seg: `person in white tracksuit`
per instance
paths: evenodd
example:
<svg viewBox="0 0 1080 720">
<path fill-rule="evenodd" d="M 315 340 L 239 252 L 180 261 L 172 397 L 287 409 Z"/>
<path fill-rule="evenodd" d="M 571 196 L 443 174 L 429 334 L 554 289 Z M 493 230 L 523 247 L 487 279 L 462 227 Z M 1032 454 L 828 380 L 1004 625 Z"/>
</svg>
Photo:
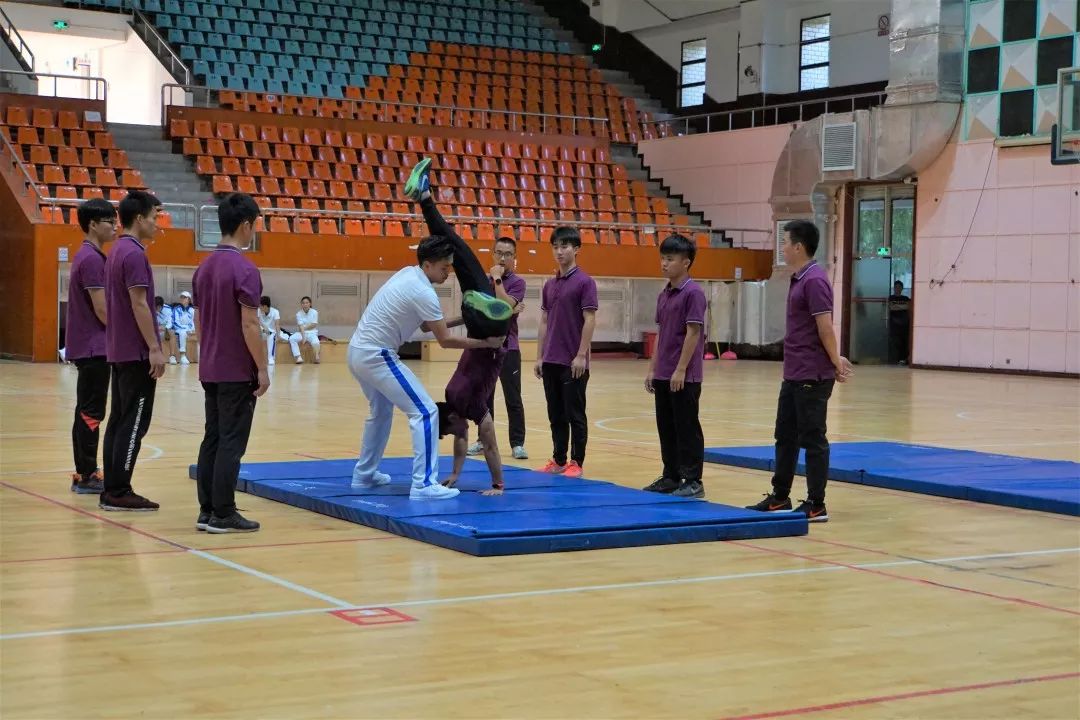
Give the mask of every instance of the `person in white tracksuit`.
<svg viewBox="0 0 1080 720">
<path fill-rule="evenodd" d="M 311 297 L 305 296 L 301 299 L 301 309 L 296 314 L 298 330 L 288 337 L 294 359 L 297 364 L 302 364 L 303 360 L 299 350 L 302 342 L 310 345 L 314 353 L 314 360 L 315 364 L 320 364 L 320 342 L 318 332 L 318 311 L 312 307 Z"/>
<path fill-rule="evenodd" d="M 441 347 L 465 349 L 499 347 L 504 338 L 473 339 L 450 336 L 448 328 L 462 323 L 445 320 L 433 284 L 446 282 L 452 262 L 453 244 L 441 235 L 424 238 L 417 248 L 418 265 L 403 268 L 382 286 L 367 306 L 351 339 L 347 357 L 349 370 L 359 383 L 369 403 L 369 415 L 365 424 L 360 457 L 353 474 L 353 486 L 370 488 L 390 482 L 390 477 L 376 471 L 390 435 L 394 407 L 401 409 L 409 418 L 414 456 L 410 499 L 449 499 L 459 494 L 458 489 L 441 486 L 438 477 L 438 458 L 439 417 L 435 403 L 411 370 L 402 363 L 396 351 L 420 328 L 433 334 Z"/>
<path fill-rule="evenodd" d="M 262 296 L 260 300 L 260 306 L 257 313 L 260 324 L 261 333 L 267 345 L 267 351 L 268 365 L 274 365 L 276 357 L 276 347 L 278 338 L 280 334 L 280 312 L 272 306 L 270 296 Z"/>
<path fill-rule="evenodd" d="M 172 307 L 172 329 L 175 334 L 178 353 L 180 357 L 179 362 L 182 366 L 191 364 L 186 354 L 187 344 L 188 335 L 196 335 L 195 317 L 196 309 L 191 303 L 192 296 L 190 292 L 182 291 L 179 297 L 179 302 Z M 170 364 L 176 364 L 175 355 L 169 358 Z"/>
</svg>

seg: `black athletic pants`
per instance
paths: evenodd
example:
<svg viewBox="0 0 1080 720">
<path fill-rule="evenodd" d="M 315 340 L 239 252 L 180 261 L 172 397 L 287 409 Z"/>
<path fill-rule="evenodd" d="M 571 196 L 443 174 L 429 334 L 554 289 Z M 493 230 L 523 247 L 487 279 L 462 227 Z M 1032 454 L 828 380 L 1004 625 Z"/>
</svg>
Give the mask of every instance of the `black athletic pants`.
<svg viewBox="0 0 1080 720">
<path fill-rule="evenodd" d="M 657 428 L 660 440 L 663 476 L 673 480 L 700 481 L 702 477 L 704 446 L 703 432 L 699 420 L 699 406 L 701 383 L 686 383 L 680 392 L 670 391 L 670 381 L 654 379 L 653 384 Z"/>
<path fill-rule="evenodd" d="M 568 445 L 570 445 L 570 458 L 583 467 L 585 458 L 588 433 L 588 423 L 586 415 L 586 392 L 589 376 L 588 369 L 580 378 L 574 379 L 570 367 L 545 362 L 542 366 L 542 374 L 553 444 L 553 459 L 560 465 L 566 465 Z"/>
<path fill-rule="evenodd" d="M 150 364 L 148 360 L 113 363 L 111 385 L 112 402 L 104 439 L 104 495 L 120 496 L 132 490 L 131 480 L 142 442 L 151 422 L 157 380 L 150 377 Z"/>
<path fill-rule="evenodd" d="M 829 465 L 830 449 L 826 434 L 827 405 L 833 389 L 835 380 L 783 381 L 779 397 L 775 429 L 775 468 L 772 482 L 774 495 L 780 499 L 789 497 L 792 486 L 800 448 L 805 449 L 805 458 L 808 499 L 812 504 L 823 504 Z"/>
<path fill-rule="evenodd" d="M 205 393 L 205 431 L 199 453 L 197 471 L 198 497 L 201 513 L 210 513 L 222 519 L 236 513 L 235 490 L 242 458 L 248 444 L 256 402 L 254 393 L 259 385 L 252 382 L 226 382 L 218 383 L 202 382 Z"/>
<path fill-rule="evenodd" d="M 98 468 L 97 460 L 100 434 L 100 424 L 104 421 L 110 380 L 110 367 L 103 355 L 73 361 L 78 371 L 76 403 L 72 431 L 72 441 L 75 470 L 85 482 Z"/>
<path fill-rule="evenodd" d="M 521 395 L 521 355 L 520 350 L 508 350 L 505 356 L 500 373 L 500 379 L 508 417 L 510 448 L 524 445 L 526 433 L 524 410 Z M 489 407 L 493 420 L 495 416 L 494 403 L 495 395 L 494 390 L 489 400 Z"/>
<path fill-rule="evenodd" d="M 471 290 L 491 296 L 495 295 L 488 275 L 472 250 L 452 229 L 438 211 L 432 198 L 428 197 L 419 202 L 430 234 L 446 237 L 454 245 L 453 267 L 463 294 Z M 468 337 L 479 339 L 506 335 L 510 321 L 493 321 L 479 313 L 474 309 L 463 304 L 461 309 Z"/>
</svg>

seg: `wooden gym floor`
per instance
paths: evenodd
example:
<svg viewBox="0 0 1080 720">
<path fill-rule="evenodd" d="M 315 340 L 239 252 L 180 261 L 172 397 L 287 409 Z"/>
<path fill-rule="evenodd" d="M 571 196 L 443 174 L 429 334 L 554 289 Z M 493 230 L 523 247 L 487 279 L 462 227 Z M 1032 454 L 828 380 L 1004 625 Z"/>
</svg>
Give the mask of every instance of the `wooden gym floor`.
<svg viewBox="0 0 1080 720">
<path fill-rule="evenodd" d="M 834 483 L 828 501 L 833 520 L 802 538 L 680 545 L 486 559 L 472 557 L 244 495 L 239 506 L 265 528 L 254 535 L 207 536 L 192 529 L 197 507 L 188 469 L 201 438 L 202 400 L 196 366 L 167 368 L 136 474 L 136 489 L 163 504 L 159 514 L 103 513 L 93 497 L 68 493 L 70 414 L 76 375 L 72 367 L 5 363 L 0 374 L 0 715 L 7 720 L 46 718 L 775 718 L 1077 718 L 1080 708 L 1080 519 Z M 1080 383 L 1067 380 L 859 367 L 853 385 L 838 387 L 829 410 L 832 440 L 884 439 L 1079 461 Z M 356 452 L 366 405 L 343 364 L 278 365 L 270 395 L 259 405 L 247 461 L 349 457 Z M 659 470 L 649 397 L 641 389 L 644 361 L 597 361 L 589 390 L 591 430 L 586 475 L 633 486 L 649 483 Z M 770 443 L 780 366 L 742 361 L 708 364 L 702 414 L 708 445 Z M 707 499 L 741 505 L 756 501 L 768 487 L 765 473 L 706 465 Z M 540 465 L 549 450 L 539 381 L 524 381 L 531 465 Z M 452 363 L 410 363 L 438 398 Z M 407 425 L 399 415 L 387 455 L 408 455 Z"/>
</svg>

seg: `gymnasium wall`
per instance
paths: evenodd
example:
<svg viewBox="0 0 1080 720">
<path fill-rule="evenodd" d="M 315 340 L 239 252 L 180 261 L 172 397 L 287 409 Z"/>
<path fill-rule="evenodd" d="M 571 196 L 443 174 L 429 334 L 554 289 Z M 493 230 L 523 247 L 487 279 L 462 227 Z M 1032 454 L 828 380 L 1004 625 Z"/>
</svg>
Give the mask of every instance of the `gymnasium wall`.
<svg viewBox="0 0 1080 720">
<path fill-rule="evenodd" d="M 762 232 L 733 232 L 735 246 L 772 250 L 772 212 L 769 204 L 774 168 L 792 130 L 791 124 L 641 141 L 638 148 L 654 179 L 660 180 L 717 227 L 757 230 Z"/>
<path fill-rule="evenodd" d="M 108 83 L 108 122 L 157 125 L 161 120 L 161 85 L 177 82 L 127 23 L 127 16 L 115 13 L 96 12 L 15 2 L 1 2 L 0 6 L 9 16 L 35 55 L 36 69 L 42 73 L 104 77 Z M 59 94 L 65 97 L 92 97 L 94 85 L 80 80 L 59 80 Z M 53 79 L 41 78 L 37 92 L 53 96 Z M 60 31 L 53 28 L 53 22 L 62 19 L 69 23 L 68 29 Z"/>
<path fill-rule="evenodd" d="M 919 175 L 916 220 L 913 363 L 921 365 L 1080 373 L 1080 166 L 1051 166 L 1048 146 L 996 147 L 993 140 L 950 143 L 937 161 Z"/>
<path fill-rule="evenodd" d="M 798 93 L 800 21 L 820 15 L 831 15 L 829 87 L 836 88 L 888 80 L 889 48 L 888 35 L 878 35 L 878 18 L 891 12 L 891 0 L 757 0 L 698 2 L 683 0 L 583 0 L 589 7 L 592 19 L 632 34 L 675 69 L 681 66 L 681 43 L 702 38 L 707 39 L 706 92 L 715 102 L 726 103 L 745 95 Z"/>
</svg>

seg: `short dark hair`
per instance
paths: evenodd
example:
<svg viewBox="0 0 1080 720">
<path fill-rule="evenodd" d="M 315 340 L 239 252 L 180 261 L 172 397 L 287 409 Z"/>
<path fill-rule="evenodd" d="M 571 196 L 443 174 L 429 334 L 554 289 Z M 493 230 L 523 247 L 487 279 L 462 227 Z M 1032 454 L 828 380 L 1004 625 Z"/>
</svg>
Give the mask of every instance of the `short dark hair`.
<svg viewBox="0 0 1080 720">
<path fill-rule="evenodd" d="M 577 247 L 581 247 L 581 239 L 579 231 L 575 228 L 567 226 L 561 226 L 554 229 L 549 242 L 553 245 L 560 244 L 569 244 Z"/>
<path fill-rule="evenodd" d="M 164 305 L 164 300 L 162 296 L 155 296 L 154 300 L 155 302 L 155 307 L 163 307 Z"/>
<path fill-rule="evenodd" d="M 674 233 L 663 240 L 659 248 L 660 255 L 681 255 L 687 258 L 692 266 L 696 256 L 696 246 L 692 241 L 683 235 Z"/>
<path fill-rule="evenodd" d="M 517 247 L 517 243 L 513 238 L 506 236 L 501 236 L 496 239 L 495 244 L 504 243 L 510 244 L 514 247 L 516 252 Z"/>
<path fill-rule="evenodd" d="M 232 236 L 245 221 L 254 223 L 261 213 L 260 208 L 251 196 L 244 193 L 232 193 L 223 199 L 218 205 L 218 219 L 221 232 L 223 236 Z"/>
<path fill-rule="evenodd" d="M 304 300 L 307 300 L 310 304 L 312 301 L 310 297 L 311 296 L 303 296 L 300 300 L 301 304 Z"/>
<path fill-rule="evenodd" d="M 434 262 L 443 260 L 452 256 L 454 251 L 453 243 L 446 237 L 439 235 L 431 235 L 423 239 L 419 244 L 416 251 L 418 263 L 422 265 L 425 262 Z"/>
<path fill-rule="evenodd" d="M 260 297 L 260 306 L 272 307 L 270 296 L 265 296 L 265 295 Z"/>
<path fill-rule="evenodd" d="M 116 218 L 116 209 L 106 200 L 99 198 L 95 198 L 83 202 L 78 206 L 77 211 L 78 222 L 80 227 L 85 234 L 89 231 L 89 225 L 93 222 L 98 221 L 111 220 Z"/>
<path fill-rule="evenodd" d="M 814 257 L 819 244 L 820 236 L 818 229 L 813 223 L 807 220 L 793 220 L 783 225 L 783 230 L 789 234 L 790 240 L 793 244 L 797 243 L 803 245 L 809 257 Z"/>
<path fill-rule="evenodd" d="M 130 190 L 126 196 L 119 202 L 119 217 L 122 228 L 130 228 L 138 217 L 149 215 L 154 208 L 162 205 L 159 199 L 149 192 L 137 190 Z"/>
</svg>

